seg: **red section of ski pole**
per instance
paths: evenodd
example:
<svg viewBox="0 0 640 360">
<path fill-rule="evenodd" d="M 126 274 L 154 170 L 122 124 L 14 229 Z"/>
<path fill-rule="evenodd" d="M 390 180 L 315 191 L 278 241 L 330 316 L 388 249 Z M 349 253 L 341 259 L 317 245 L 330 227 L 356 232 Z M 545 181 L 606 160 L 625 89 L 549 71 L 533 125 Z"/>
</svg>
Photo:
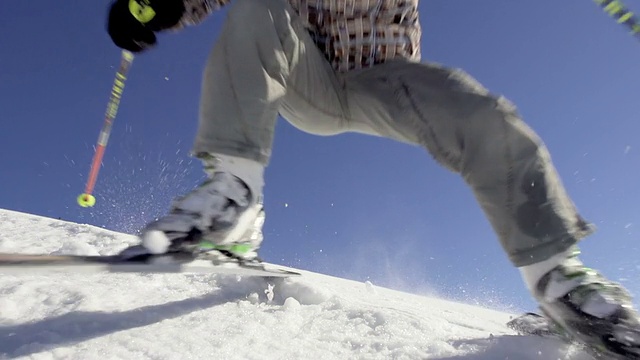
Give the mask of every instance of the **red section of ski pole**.
<svg viewBox="0 0 640 360">
<path fill-rule="evenodd" d="M 106 147 L 102 145 L 97 145 L 97 147 L 92 162 L 88 180 L 86 184 L 85 190 L 85 194 L 91 195 L 94 189 L 98 174 L 102 161 Z"/>
<path fill-rule="evenodd" d="M 116 74 L 105 116 L 104 123 L 99 135 L 88 179 L 85 188 L 85 192 L 79 196 L 77 200 L 80 206 L 87 207 L 92 207 L 95 203 L 95 199 L 92 194 L 96 183 L 99 171 L 110 134 L 113 122 L 116 116 L 125 85 L 126 76 L 134 58 L 133 54 L 127 51 L 122 51 L 120 66 Z"/>
</svg>

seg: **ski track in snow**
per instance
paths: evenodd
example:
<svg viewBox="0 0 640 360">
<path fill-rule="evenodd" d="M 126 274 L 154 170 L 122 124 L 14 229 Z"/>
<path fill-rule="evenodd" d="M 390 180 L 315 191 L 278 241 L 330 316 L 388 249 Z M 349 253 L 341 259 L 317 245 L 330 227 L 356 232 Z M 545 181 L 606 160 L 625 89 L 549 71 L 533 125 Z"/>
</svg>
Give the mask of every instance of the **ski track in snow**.
<svg viewBox="0 0 640 360">
<path fill-rule="evenodd" d="M 302 271 L 303 277 L 286 279 L 275 284 L 273 301 L 269 301 L 265 292 L 269 286 L 261 278 L 192 274 L 100 274 L 0 275 L 0 358 L 5 359 L 296 359 L 426 359 L 449 360 L 554 360 L 559 359 L 586 360 L 590 357 L 554 340 L 517 336 L 504 325 L 512 314 L 377 287 L 369 282 L 363 283 Z M 28 253 L 112 254 L 135 242 L 137 238 L 90 226 L 71 223 L 0 209 L 0 251 Z"/>
</svg>

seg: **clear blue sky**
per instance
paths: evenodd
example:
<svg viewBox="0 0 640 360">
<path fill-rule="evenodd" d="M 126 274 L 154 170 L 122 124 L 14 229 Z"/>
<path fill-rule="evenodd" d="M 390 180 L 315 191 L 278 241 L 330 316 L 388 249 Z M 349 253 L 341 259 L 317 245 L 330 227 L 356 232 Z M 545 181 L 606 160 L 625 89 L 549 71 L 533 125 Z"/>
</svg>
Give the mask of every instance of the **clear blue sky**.
<svg viewBox="0 0 640 360">
<path fill-rule="evenodd" d="M 135 233 L 147 220 L 164 212 L 173 196 L 186 191 L 201 179 L 200 165 L 187 157 L 196 128 L 201 72 L 207 55 L 223 21 L 224 11 L 209 18 L 205 24 L 176 35 L 162 35 L 159 48 L 135 59 L 96 188 L 97 204 L 93 209 L 78 208 L 74 199 L 83 191 L 94 144 L 100 129 L 119 54 L 104 30 L 107 1 L 0 1 L 0 207 Z M 493 92 L 503 94 L 516 103 L 528 123 L 544 138 L 567 188 L 585 217 L 594 222 L 600 230 L 582 244 L 585 262 L 624 282 L 639 296 L 640 174 L 640 102 L 637 95 L 640 82 L 640 44 L 590 1 L 425 0 L 420 3 L 424 59 L 466 69 Z M 268 261 L 415 291 L 435 291 L 455 299 L 527 307 L 532 305 L 515 269 L 510 266 L 470 191 L 457 176 L 441 168 L 421 149 L 360 135 L 345 135 L 323 138 L 301 133 L 282 121 L 278 123 L 273 160 L 267 171 L 265 240 L 262 255 Z M 640 3 L 629 0 L 629 5 L 640 11 Z"/>
</svg>

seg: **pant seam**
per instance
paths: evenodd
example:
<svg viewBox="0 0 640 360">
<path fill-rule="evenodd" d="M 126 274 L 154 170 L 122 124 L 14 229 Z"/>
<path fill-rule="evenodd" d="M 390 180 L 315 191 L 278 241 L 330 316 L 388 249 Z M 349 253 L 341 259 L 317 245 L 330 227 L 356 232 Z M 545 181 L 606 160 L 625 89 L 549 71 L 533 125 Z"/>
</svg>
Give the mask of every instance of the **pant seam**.
<svg viewBox="0 0 640 360">
<path fill-rule="evenodd" d="M 513 172 L 513 152 L 508 137 L 507 120 L 503 117 L 502 121 L 503 137 L 503 142 L 505 145 L 505 150 L 504 159 L 507 166 L 506 169 L 506 197 L 505 206 L 510 214 L 514 214 L 515 196 L 515 184 Z M 513 232 L 512 226 L 504 229 L 505 239 L 511 236 Z"/>
<path fill-rule="evenodd" d="M 400 82 L 400 88 L 404 96 L 408 101 L 413 111 L 422 121 L 422 122 L 413 121 L 415 128 L 420 129 L 422 134 L 418 139 L 419 143 L 425 147 L 428 150 L 432 149 L 430 152 L 433 158 L 447 168 L 454 169 L 459 172 L 460 159 L 456 158 L 451 152 L 447 151 L 437 139 L 433 126 L 426 116 L 422 112 L 417 105 L 417 101 L 412 96 L 408 85 L 401 79 Z M 407 116 L 412 119 L 414 116 Z M 427 142 L 425 137 L 429 138 Z M 429 144 L 430 141 L 431 147 Z"/>
</svg>

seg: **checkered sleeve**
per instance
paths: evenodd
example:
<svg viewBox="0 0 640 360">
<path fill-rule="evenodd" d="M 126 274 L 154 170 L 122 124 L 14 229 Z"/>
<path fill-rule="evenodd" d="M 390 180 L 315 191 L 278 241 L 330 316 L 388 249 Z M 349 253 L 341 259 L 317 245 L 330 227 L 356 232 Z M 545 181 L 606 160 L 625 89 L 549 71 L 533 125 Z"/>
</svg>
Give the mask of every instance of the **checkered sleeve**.
<svg viewBox="0 0 640 360">
<path fill-rule="evenodd" d="M 294 7 L 298 8 L 301 15 L 307 22 L 312 30 L 315 41 L 336 70 L 343 71 L 364 68 L 383 63 L 393 58 L 403 58 L 415 61 L 420 61 L 420 41 L 421 31 L 417 9 L 417 0 L 294 0 Z"/>
<path fill-rule="evenodd" d="M 188 26 L 192 26 L 202 23 L 208 15 L 231 2 L 231 0 L 184 0 L 185 12 L 180 21 L 172 30 L 178 30 Z"/>
</svg>

